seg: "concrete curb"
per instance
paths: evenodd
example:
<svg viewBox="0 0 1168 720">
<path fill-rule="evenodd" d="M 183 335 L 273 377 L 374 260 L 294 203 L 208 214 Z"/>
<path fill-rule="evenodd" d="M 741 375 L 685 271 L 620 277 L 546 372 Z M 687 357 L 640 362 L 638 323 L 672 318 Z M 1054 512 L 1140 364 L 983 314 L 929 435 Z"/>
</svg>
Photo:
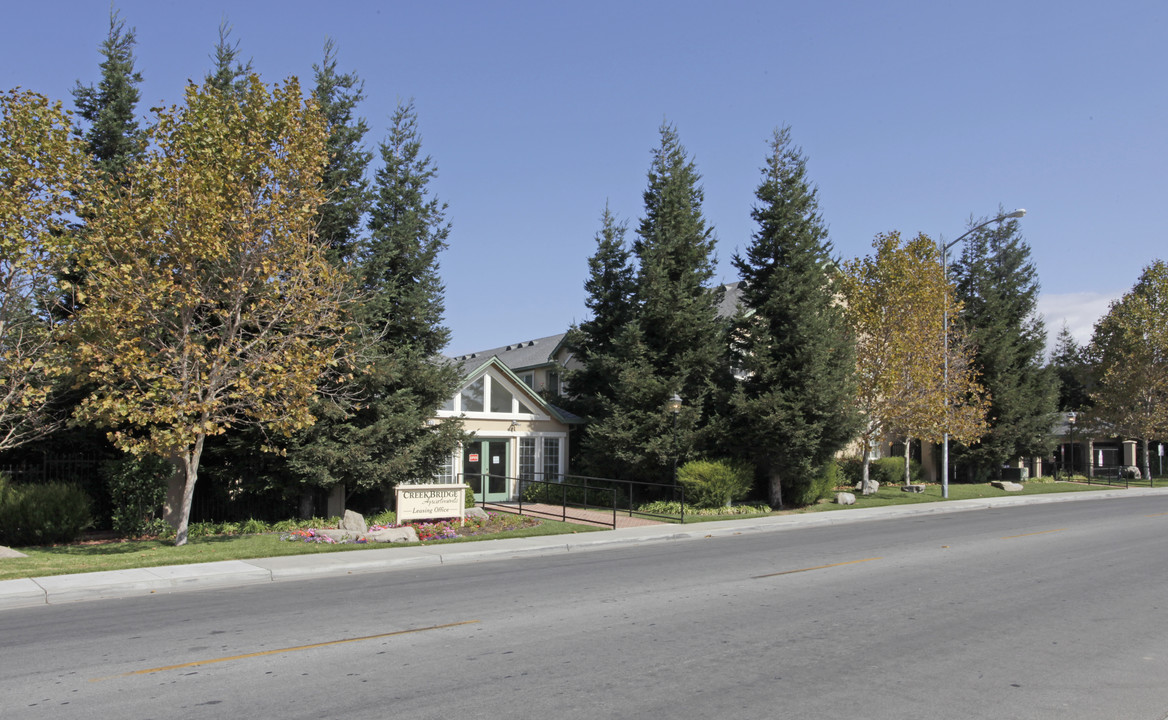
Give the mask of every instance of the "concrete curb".
<svg viewBox="0 0 1168 720">
<path fill-rule="evenodd" d="M 196 590 L 201 590 L 404 569 L 599 550 L 605 548 L 789 530 L 932 514 L 1006 508 L 1027 505 L 1168 495 L 1168 488 L 1139 488 L 901 505 L 738 520 L 725 520 L 683 525 L 658 525 L 576 534 L 494 540 L 460 544 L 402 547 L 335 553 L 214 562 L 0 581 L 0 610 Z"/>
</svg>

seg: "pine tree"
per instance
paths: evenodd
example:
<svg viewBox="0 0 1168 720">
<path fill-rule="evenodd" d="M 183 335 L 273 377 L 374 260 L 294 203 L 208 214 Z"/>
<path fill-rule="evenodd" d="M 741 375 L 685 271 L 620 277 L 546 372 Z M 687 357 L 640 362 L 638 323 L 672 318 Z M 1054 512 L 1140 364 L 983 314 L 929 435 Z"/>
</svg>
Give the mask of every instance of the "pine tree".
<svg viewBox="0 0 1168 720">
<path fill-rule="evenodd" d="M 644 194 L 645 212 L 633 249 L 637 264 L 633 302 L 634 318 L 613 339 L 613 398 L 605 401 L 601 421 L 592 423 L 582 449 L 588 471 L 616 477 L 657 482 L 670 481 L 670 464 L 713 448 L 717 443 L 719 403 L 730 383 L 723 347 L 725 333 L 716 311 L 722 292 L 709 286 L 714 274 L 714 235 L 702 216 L 703 192 L 699 176 L 671 124 L 660 127 L 661 145 L 654 151 Z M 684 404 L 679 414 L 670 413 L 665 404 L 674 393 L 680 395 Z"/>
<path fill-rule="evenodd" d="M 613 382 L 621 367 L 613 355 L 614 343 L 621 332 L 635 317 L 633 298 L 635 276 L 631 261 L 631 251 L 625 241 L 626 224 L 617 221 L 606 204 L 601 220 L 602 226 L 596 237 L 597 250 L 589 260 L 590 274 L 584 285 L 588 295 L 585 303 L 591 314 L 590 319 L 571 329 L 565 341 L 566 346 L 580 364 L 580 368 L 568 371 L 565 379 L 573 394 L 564 400 L 565 406 L 574 413 L 595 420 L 601 419 L 605 400 L 612 400 L 614 395 Z"/>
<path fill-rule="evenodd" d="M 225 18 L 220 24 L 218 30 L 218 39 L 212 57 L 215 65 L 205 78 L 207 86 L 225 94 L 239 95 L 246 90 L 247 78 L 253 72 L 250 58 L 246 63 L 239 62 L 239 40 L 233 44 L 229 42 L 231 27 Z"/>
<path fill-rule="evenodd" d="M 1051 356 L 1050 367 L 1056 376 L 1059 384 L 1058 401 L 1058 410 L 1065 412 L 1084 410 L 1090 406 L 1090 389 L 1089 369 L 1083 348 L 1077 343 L 1065 322 L 1057 335 L 1054 351 Z"/>
<path fill-rule="evenodd" d="M 414 105 L 399 105 L 393 116 L 390 134 L 379 148 L 383 165 L 375 175 L 375 197 L 368 226 L 371 233 L 368 249 L 358 258 L 357 277 L 364 301 L 354 310 L 355 325 L 370 342 L 357 382 L 362 386 L 365 400 L 359 408 L 323 418 L 299 447 L 288 451 L 289 469 L 303 481 L 321 485 L 343 484 L 349 489 L 389 488 L 398 483 L 432 477 L 444 459 L 453 452 L 462 435 L 459 421 L 451 419 L 429 426 L 439 406 L 453 394 L 461 377 L 458 368 L 439 361 L 439 354 L 448 341 L 449 332 L 443 325 L 443 287 L 438 274 L 438 255 L 445 247 L 450 228 L 445 219 L 445 205 L 432 196 L 428 188 L 437 172 L 430 157 L 422 155 Z"/>
<path fill-rule="evenodd" d="M 368 128 L 364 118 L 354 117 L 356 107 L 364 99 L 363 84 L 355 73 L 338 74 L 334 41 L 326 41 L 322 63 L 313 66 L 316 84 L 312 94 L 329 125 L 330 133 L 328 140 L 329 161 L 324 173 L 324 187 L 328 200 L 319 212 L 318 231 L 321 239 L 327 242 L 334 260 L 341 262 L 353 259 L 357 250 L 360 223 L 369 206 L 369 189 L 365 174 L 373 155 L 363 147 L 363 140 Z"/>
<path fill-rule="evenodd" d="M 138 86 L 142 80 L 141 74 L 134 69 L 133 51 L 136 41 L 134 28 L 127 29 L 116 10 L 111 9 L 109 33 L 100 50 L 103 60 L 100 65 L 101 79 L 96 87 L 92 85 L 84 86 L 78 81 L 72 92 L 79 115 L 90 125 L 85 131 L 78 130 L 98 168 L 113 177 L 123 177 L 128 166 L 141 156 L 144 148 L 144 135 L 134 115 L 139 98 Z"/>
<path fill-rule="evenodd" d="M 960 260 L 954 266 L 958 298 L 965 307 L 959 319 L 965 326 L 970 343 L 976 348 L 974 363 L 982 384 L 990 395 L 989 430 L 976 446 L 958 448 L 957 459 L 972 480 L 991 473 L 998 477 L 1003 463 L 1017 458 L 1046 455 L 1052 447 L 1051 428 L 1057 401 L 1056 378 L 1042 364 L 1046 336 L 1044 326 L 1036 312 L 1039 284 L 1035 267 L 1030 260 L 1030 248 L 1020 234 L 1018 220 L 1009 220 L 970 235 Z"/>
<path fill-rule="evenodd" d="M 854 341 L 841 304 L 836 300 L 838 270 L 830 252 L 832 248 L 818 208 L 817 191 L 806 176 L 806 158 L 791 144 L 789 127 L 775 130 L 752 216 L 758 226 L 744 255 L 735 255 L 733 261 L 740 274 L 743 314 L 738 317 L 734 334 L 735 364 L 745 374 L 733 398 L 735 437 L 744 456 L 751 457 L 768 481 L 771 505 L 782 507 L 784 493 L 798 504 L 816 500 L 807 493 L 813 477 L 856 433 L 860 422 L 855 408 Z"/>
</svg>

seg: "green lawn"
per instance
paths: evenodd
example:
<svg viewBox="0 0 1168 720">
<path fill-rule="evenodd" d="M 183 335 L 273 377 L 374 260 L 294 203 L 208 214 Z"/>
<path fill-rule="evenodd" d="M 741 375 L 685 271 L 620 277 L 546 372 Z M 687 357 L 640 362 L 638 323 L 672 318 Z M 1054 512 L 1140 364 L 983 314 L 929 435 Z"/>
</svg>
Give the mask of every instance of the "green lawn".
<svg viewBox="0 0 1168 720">
<path fill-rule="evenodd" d="M 42 547 L 19 548 L 28 558 L 0 559 L 0 580 L 66 574 L 291 555 L 337 552 L 360 552 L 364 550 L 409 545 L 431 545 L 513 537 L 523 537 L 587 532 L 601 529 L 549 520 L 544 520 L 536 526 L 476 536 L 405 544 L 318 544 L 281 540 L 278 533 L 253 535 L 217 536 L 191 539 L 186 546 L 176 547 L 171 542 L 154 540 L 115 541 Z"/>
</svg>

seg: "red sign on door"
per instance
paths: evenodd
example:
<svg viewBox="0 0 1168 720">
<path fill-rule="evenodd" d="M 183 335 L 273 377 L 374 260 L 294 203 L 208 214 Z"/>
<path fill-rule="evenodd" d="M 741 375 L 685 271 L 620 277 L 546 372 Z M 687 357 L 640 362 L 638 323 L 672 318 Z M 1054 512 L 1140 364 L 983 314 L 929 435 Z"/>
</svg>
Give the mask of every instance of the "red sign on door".
<svg viewBox="0 0 1168 720">
<path fill-rule="evenodd" d="M 468 462 L 475 463 L 479 462 L 479 454 L 475 453 L 471 453 L 468 457 Z"/>
</svg>

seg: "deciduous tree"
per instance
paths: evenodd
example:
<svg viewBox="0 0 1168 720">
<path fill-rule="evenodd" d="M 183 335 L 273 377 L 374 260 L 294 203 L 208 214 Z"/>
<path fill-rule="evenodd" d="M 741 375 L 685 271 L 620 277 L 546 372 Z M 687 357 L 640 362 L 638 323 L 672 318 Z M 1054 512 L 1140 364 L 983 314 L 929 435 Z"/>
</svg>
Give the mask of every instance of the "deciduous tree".
<svg viewBox="0 0 1168 720">
<path fill-rule="evenodd" d="M 1088 421 L 1099 429 L 1110 429 L 1111 433 L 1141 440 L 1144 477 L 1150 477 L 1148 440 L 1168 438 L 1168 264 L 1157 259 L 1144 270 L 1134 287 L 1113 305 L 1096 326 L 1090 350 L 1098 362 L 1099 386 L 1091 396 L 1095 406 L 1088 413 Z"/>
<path fill-rule="evenodd" d="M 62 417 L 53 411 L 54 383 L 50 373 L 52 357 L 61 337 L 60 316 L 52 311 L 62 292 L 57 281 L 61 244 L 76 208 L 76 200 L 86 185 L 88 163 L 83 145 L 72 137 L 69 117 L 60 105 L 32 92 L 12 90 L 0 95 L 0 450 L 7 450 L 50 434 L 61 425 Z"/>
<path fill-rule="evenodd" d="M 84 248 L 77 249 L 86 276 L 84 308 L 75 319 L 73 357 L 96 387 L 77 409 L 78 417 L 109 428 L 112 441 L 125 451 L 170 456 L 181 470 L 181 492 L 172 493 L 169 517 L 177 528 L 176 544 L 186 543 L 190 508 L 205 439 L 253 423 L 284 434 L 313 424 L 309 407 L 321 377 L 342 351 L 348 286 L 315 237 L 313 223 L 323 199 L 320 185 L 325 156 L 326 127 L 313 103 L 305 103 L 295 79 L 269 90 L 252 74 L 236 93 L 225 93 L 212 86 L 187 88 L 185 106 L 159 111 L 148 152 L 127 172 L 125 188 L 108 184 L 93 194 Z"/>
<path fill-rule="evenodd" d="M 972 444 L 984 429 L 985 397 L 969 364 L 968 351 L 956 325 L 950 325 L 948 382 L 945 378 L 943 313 L 952 288 L 943 280 L 936 245 L 922 234 L 902 245 L 898 232 L 878 235 L 874 242 L 874 255 L 847 263 L 843 289 L 857 341 L 858 407 L 865 417 L 859 436 L 862 447 L 864 488 L 869 488 L 869 466 L 872 450 L 883 440 L 893 437 L 939 441 L 946 430 L 956 438 Z M 961 307 L 953 302 L 949 310 L 955 314 Z"/>
</svg>

